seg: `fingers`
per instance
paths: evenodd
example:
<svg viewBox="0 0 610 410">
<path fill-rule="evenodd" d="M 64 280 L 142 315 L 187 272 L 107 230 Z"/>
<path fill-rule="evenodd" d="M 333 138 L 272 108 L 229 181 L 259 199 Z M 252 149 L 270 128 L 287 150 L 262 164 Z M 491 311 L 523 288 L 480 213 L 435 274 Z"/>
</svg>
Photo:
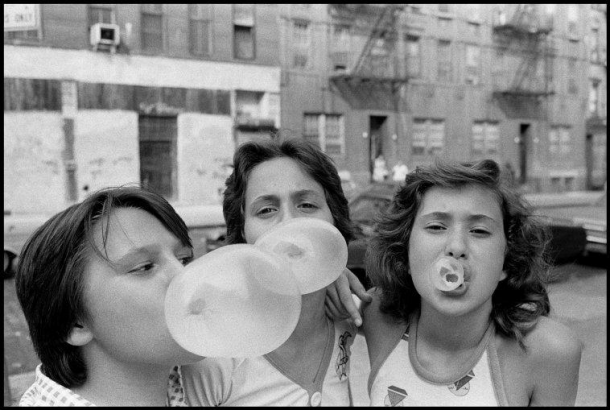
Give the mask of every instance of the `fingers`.
<svg viewBox="0 0 610 410">
<path fill-rule="evenodd" d="M 354 301 L 352 297 L 352 293 L 350 289 L 350 280 L 348 279 L 349 275 L 355 276 L 352 272 L 347 269 L 346 268 L 335 283 L 337 292 L 339 296 L 340 302 L 343 308 L 348 312 L 350 316 L 353 320 L 357 327 L 362 324 L 362 319 L 358 307 Z M 354 279 L 359 283 L 357 278 Z"/>
<path fill-rule="evenodd" d="M 351 290 L 358 298 L 364 302 L 368 303 L 372 301 L 372 295 L 368 294 L 365 288 L 360 281 L 356 275 L 345 267 L 344 272 L 349 282 L 349 286 Z"/>
</svg>

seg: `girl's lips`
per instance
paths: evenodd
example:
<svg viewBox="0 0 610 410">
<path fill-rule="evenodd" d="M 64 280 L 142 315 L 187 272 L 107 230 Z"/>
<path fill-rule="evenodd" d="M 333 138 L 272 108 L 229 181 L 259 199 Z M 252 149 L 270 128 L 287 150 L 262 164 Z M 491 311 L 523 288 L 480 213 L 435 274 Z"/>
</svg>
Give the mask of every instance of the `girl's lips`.
<svg viewBox="0 0 610 410">
<path fill-rule="evenodd" d="M 468 289 L 468 282 L 465 280 L 462 284 L 455 289 L 453 290 L 447 291 L 443 291 L 441 290 L 439 291 L 445 295 L 454 296 L 459 296 L 465 294 Z"/>
</svg>

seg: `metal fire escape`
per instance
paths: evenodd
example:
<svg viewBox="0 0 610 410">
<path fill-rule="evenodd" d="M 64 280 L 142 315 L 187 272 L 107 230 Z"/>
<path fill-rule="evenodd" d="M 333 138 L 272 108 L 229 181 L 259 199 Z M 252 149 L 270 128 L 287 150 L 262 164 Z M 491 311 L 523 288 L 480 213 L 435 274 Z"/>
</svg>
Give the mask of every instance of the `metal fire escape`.
<svg viewBox="0 0 610 410">
<path fill-rule="evenodd" d="M 547 115 L 547 110 L 542 103 L 546 102 L 548 97 L 554 94 L 553 85 L 553 73 L 554 51 L 550 36 L 552 29 L 552 16 L 546 15 L 540 10 L 543 5 L 525 4 L 510 4 L 497 11 L 494 20 L 493 29 L 495 44 L 499 53 L 516 57 L 518 64 L 513 71 L 504 72 L 499 81 L 495 81 L 493 94 L 504 110 L 510 116 L 511 112 L 524 111 L 541 119 L 545 119 Z M 510 62 L 507 66 L 511 67 Z"/>
<path fill-rule="evenodd" d="M 388 109 L 396 110 L 400 94 L 400 87 L 409 81 L 400 65 L 399 56 L 396 47 L 398 40 L 397 26 L 399 15 L 406 5 L 394 4 L 330 4 L 330 13 L 334 20 L 350 22 L 355 39 L 359 33 L 369 33 L 357 59 L 351 66 L 348 64 L 345 71 L 333 73 L 330 77 L 330 82 L 350 104 L 354 108 Z"/>
</svg>

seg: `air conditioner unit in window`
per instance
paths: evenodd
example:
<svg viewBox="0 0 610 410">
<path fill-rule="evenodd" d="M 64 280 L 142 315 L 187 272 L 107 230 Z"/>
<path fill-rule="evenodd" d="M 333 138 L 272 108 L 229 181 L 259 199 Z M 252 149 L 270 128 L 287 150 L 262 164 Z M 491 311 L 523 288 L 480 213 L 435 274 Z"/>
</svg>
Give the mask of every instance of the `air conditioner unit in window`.
<svg viewBox="0 0 610 410">
<path fill-rule="evenodd" d="M 90 43 L 96 51 L 99 48 L 109 48 L 114 49 L 120 42 L 120 36 L 119 27 L 117 24 L 103 23 L 97 23 L 91 26 L 90 35 Z"/>
</svg>

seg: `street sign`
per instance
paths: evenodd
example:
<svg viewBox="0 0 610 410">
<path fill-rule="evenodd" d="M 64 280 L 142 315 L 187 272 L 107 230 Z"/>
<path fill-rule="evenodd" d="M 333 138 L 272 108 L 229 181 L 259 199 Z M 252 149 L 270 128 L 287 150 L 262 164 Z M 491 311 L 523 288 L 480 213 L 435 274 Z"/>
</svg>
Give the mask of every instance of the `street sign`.
<svg viewBox="0 0 610 410">
<path fill-rule="evenodd" d="M 39 4 L 4 4 L 4 31 L 18 31 L 35 30 L 39 28 L 39 21 L 38 17 L 39 13 Z"/>
</svg>

